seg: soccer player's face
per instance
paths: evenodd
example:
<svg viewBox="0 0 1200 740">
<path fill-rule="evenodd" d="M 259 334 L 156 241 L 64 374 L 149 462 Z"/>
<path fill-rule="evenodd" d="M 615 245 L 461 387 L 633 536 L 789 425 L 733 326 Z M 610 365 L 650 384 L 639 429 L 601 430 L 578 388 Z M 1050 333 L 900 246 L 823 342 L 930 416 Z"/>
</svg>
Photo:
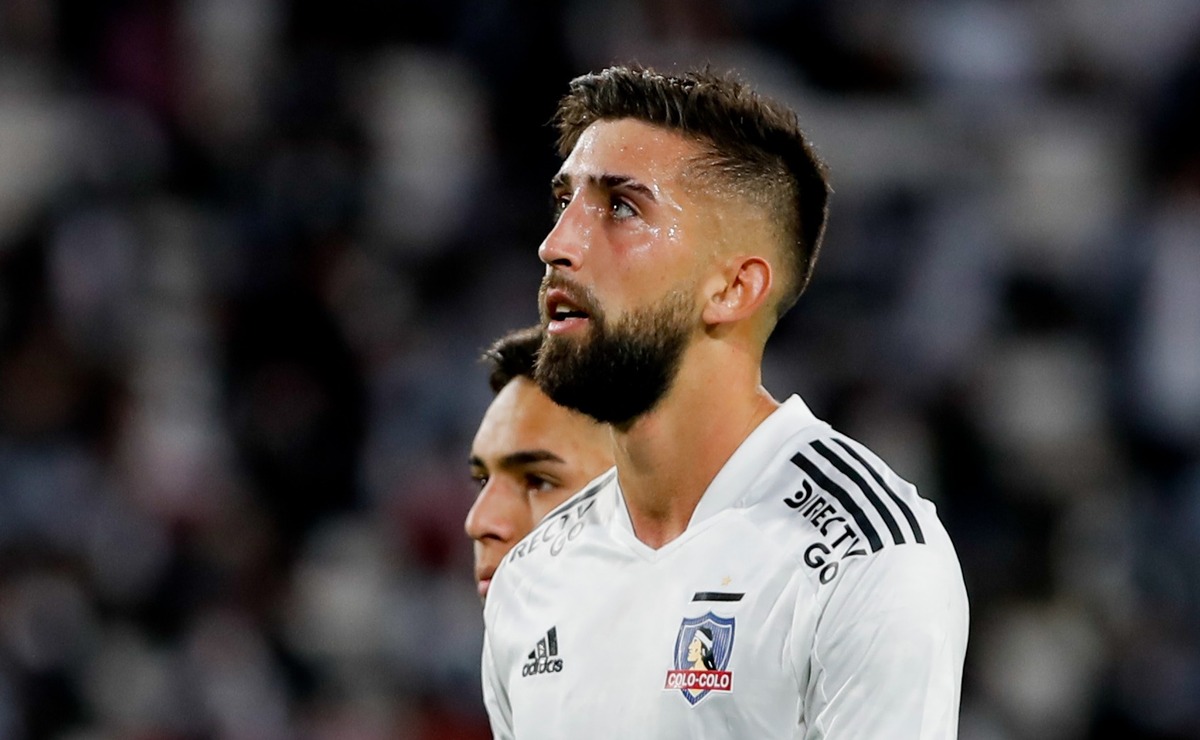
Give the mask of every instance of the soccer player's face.
<svg viewBox="0 0 1200 740">
<path fill-rule="evenodd" d="M 584 416 L 553 403 L 529 378 L 517 377 L 501 389 L 486 412 L 472 445 L 470 463 L 472 477 L 480 483 L 480 492 L 465 521 L 466 532 L 474 539 L 475 573 L 481 598 L 485 598 L 492 576 L 504 555 L 540 521 L 547 513 L 612 465 L 611 439 L 607 429 Z"/>
<path fill-rule="evenodd" d="M 693 334 L 701 330 L 702 281 L 714 253 L 722 210 L 713 198 L 689 186 L 688 168 L 703 151 L 697 143 L 670 131 L 638 121 L 625 119 L 593 123 L 583 134 L 553 182 L 558 221 L 539 248 L 539 257 L 548 265 L 540 296 L 540 309 L 547 334 L 537 372 L 538 383 L 559 402 L 610 423 L 622 424 L 648 411 L 666 393 Z"/>
</svg>

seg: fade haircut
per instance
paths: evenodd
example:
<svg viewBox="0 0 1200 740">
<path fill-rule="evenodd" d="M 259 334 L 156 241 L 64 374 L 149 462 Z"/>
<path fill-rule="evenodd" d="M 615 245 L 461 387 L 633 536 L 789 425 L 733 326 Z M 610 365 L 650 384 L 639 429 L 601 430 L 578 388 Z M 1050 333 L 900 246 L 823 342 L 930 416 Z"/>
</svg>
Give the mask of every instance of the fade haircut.
<svg viewBox="0 0 1200 740">
<path fill-rule="evenodd" d="M 553 119 L 559 135 L 558 145 L 560 156 L 568 156 L 586 128 L 596 121 L 631 118 L 674 131 L 700 143 L 708 151 L 697 164 L 756 203 L 761 204 L 783 238 L 783 285 L 776 308 L 776 319 L 793 306 L 810 282 L 825 227 L 829 192 L 825 168 L 800 129 L 795 112 L 758 94 L 734 77 L 717 75 L 708 69 L 689 71 L 674 77 L 636 66 L 617 66 L 573 79 Z"/>
<path fill-rule="evenodd" d="M 481 356 L 481 360 L 489 365 L 489 384 L 492 391 L 497 394 L 514 379 L 520 377 L 533 379 L 535 362 L 543 340 L 543 328 L 538 325 L 509 332 L 495 341 Z"/>
</svg>

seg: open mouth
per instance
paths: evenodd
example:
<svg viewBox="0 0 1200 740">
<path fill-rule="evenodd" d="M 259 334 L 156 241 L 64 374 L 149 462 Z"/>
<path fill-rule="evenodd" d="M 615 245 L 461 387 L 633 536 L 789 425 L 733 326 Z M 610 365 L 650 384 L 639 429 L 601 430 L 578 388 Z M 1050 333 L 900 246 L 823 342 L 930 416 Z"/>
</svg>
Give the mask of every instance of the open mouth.
<svg viewBox="0 0 1200 740">
<path fill-rule="evenodd" d="M 555 302 L 550 308 L 550 315 L 552 320 L 557 321 L 563 321 L 574 318 L 585 319 L 589 317 L 586 312 L 568 301 Z"/>
<path fill-rule="evenodd" d="M 552 332 L 564 331 L 572 327 L 577 326 L 590 319 L 590 313 L 566 292 L 560 289 L 555 289 L 547 292 L 545 301 L 548 329 Z"/>
</svg>

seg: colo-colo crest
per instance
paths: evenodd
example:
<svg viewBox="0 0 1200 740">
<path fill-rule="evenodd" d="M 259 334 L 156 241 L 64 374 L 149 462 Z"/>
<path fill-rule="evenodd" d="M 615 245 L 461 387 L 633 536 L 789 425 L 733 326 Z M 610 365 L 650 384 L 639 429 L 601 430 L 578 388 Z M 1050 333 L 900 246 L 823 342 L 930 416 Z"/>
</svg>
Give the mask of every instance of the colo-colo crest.
<svg viewBox="0 0 1200 740">
<path fill-rule="evenodd" d="M 731 657 L 735 628 L 735 618 L 722 618 L 708 611 L 703 617 L 683 619 L 677 637 L 674 653 L 674 668 L 667 671 L 664 689 L 678 689 L 691 705 L 695 705 L 711 692 L 728 692 L 732 690 L 732 672 L 727 670 Z"/>
</svg>

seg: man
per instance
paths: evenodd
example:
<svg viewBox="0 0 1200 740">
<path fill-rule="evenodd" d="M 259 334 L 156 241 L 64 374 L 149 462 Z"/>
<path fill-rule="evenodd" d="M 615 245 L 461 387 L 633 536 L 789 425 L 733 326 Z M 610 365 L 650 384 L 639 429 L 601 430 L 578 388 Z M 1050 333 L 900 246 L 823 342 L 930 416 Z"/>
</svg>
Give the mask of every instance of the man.
<svg viewBox="0 0 1200 740">
<path fill-rule="evenodd" d="M 584 415 L 553 403 L 532 380 L 535 358 L 542 341 L 541 326 L 510 333 L 497 341 L 483 356 L 491 366 L 489 380 L 495 398 L 487 410 L 473 442 L 470 459 L 471 476 L 480 484 L 480 491 L 464 522 L 468 535 L 474 539 L 475 573 L 480 597 L 485 600 L 493 574 L 504 555 L 550 511 L 613 465 L 609 432 L 603 426 Z"/>
<path fill-rule="evenodd" d="M 695 632 L 688 646 L 687 660 L 695 670 L 715 670 L 716 666 L 712 648 L 713 643 L 712 630 L 706 627 L 699 627 Z"/>
<path fill-rule="evenodd" d="M 497 738 L 795 738 L 848 740 L 955 737 L 967 624 L 966 596 L 955 552 L 931 505 L 868 450 L 816 418 L 797 396 L 779 404 L 761 385 L 761 362 L 768 335 L 807 285 L 825 225 L 827 189 L 822 169 L 789 112 L 734 81 L 705 72 L 671 76 L 619 67 L 573 80 L 556 117 L 564 163 L 552 184 L 558 219 L 538 251 L 547 271 L 539 300 L 546 334 L 534 377 L 552 399 L 611 425 L 616 466 L 563 506 L 503 560 L 485 608 L 484 694 Z M 698 669 L 688 659 L 695 635 L 711 636 L 711 664 Z M 542 545 L 546 533 L 565 533 L 556 548 Z"/>
</svg>

